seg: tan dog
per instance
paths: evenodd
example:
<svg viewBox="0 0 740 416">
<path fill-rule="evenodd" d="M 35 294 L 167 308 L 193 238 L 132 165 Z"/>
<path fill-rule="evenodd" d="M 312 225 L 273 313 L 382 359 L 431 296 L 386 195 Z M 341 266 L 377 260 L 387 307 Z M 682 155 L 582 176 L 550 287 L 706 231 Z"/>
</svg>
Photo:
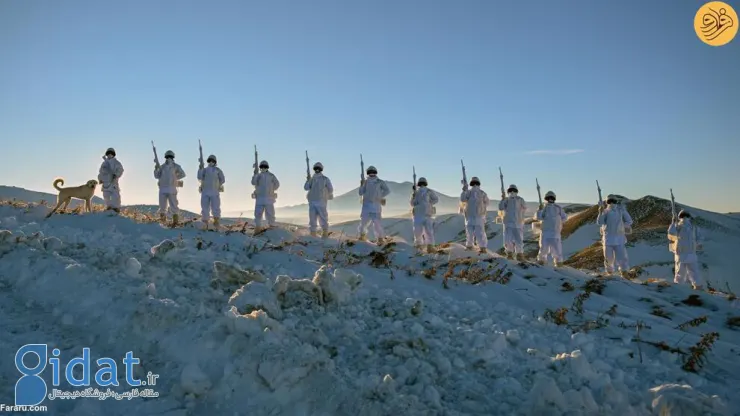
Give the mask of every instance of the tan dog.
<svg viewBox="0 0 740 416">
<path fill-rule="evenodd" d="M 66 210 L 72 198 L 80 199 L 85 201 L 85 207 L 87 212 L 92 212 L 92 207 L 91 200 L 94 195 L 98 182 L 95 180 L 89 180 L 86 184 L 75 187 L 62 188 L 58 184 L 64 184 L 64 180 L 61 178 L 57 178 L 53 183 L 54 188 L 59 191 L 56 207 L 46 216 L 46 218 L 50 217 L 55 212 L 64 204 L 63 210 Z"/>
</svg>

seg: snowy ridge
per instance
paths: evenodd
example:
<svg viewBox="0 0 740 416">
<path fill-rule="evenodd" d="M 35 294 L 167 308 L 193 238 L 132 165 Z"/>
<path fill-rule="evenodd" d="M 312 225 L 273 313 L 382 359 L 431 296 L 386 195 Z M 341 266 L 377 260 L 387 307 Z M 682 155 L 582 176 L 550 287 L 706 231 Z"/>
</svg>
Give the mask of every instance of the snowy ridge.
<svg viewBox="0 0 740 416">
<path fill-rule="evenodd" d="M 158 205 L 136 204 L 134 205 L 127 205 L 123 206 L 124 209 L 135 210 L 141 212 L 142 214 L 156 216 L 159 209 Z M 182 209 L 180 209 L 180 217 L 184 219 L 194 218 L 198 218 L 202 215 L 193 212 Z"/>
<path fill-rule="evenodd" d="M 739 332 L 730 328 L 728 318 L 740 315 L 738 302 L 720 294 L 699 293 L 699 302 L 686 287 L 598 278 L 585 271 L 514 263 L 493 254 L 471 256 L 457 243 L 443 245 L 437 255 L 419 256 L 401 239 L 384 247 L 345 239 L 322 241 L 299 232 L 276 228 L 256 237 L 198 231 L 196 227 L 170 229 L 103 214 L 55 216 L 43 221 L 47 207 L 26 207 L 0 206 L 0 244 L 0 306 L 4 312 L 0 332 L 15 334 L 0 341 L 3 357 L 1 395 L 9 403 L 18 374 L 10 358 L 24 342 L 47 342 L 62 349 L 62 358 L 80 354 L 82 346 L 91 346 L 94 355 L 116 356 L 132 349 L 142 360 L 139 377 L 149 371 L 160 374 L 158 399 L 122 401 L 75 400 L 47 402 L 52 412 L 63 415 L 126 414 L 303 414 L 592 415 L 701 414 L 733 415 L 740 411 L 740 400 L 737 396 Z M 698 373 L 683 371 L 681 356 L 706 333 L 721 333 Z M 706 315 L 708 321 L 696 327 L 676 328 L 681 323 Z M 560 308 L 567 308 L 567 324 L 549 322 Z M 647 342 L 678 348 L 682 353 L 664 351 Z M 640 342 L 633 340 L 637 323 L 641 324 Z M 38 321 L 36 331 L 24 330 Z"/>
</svg>

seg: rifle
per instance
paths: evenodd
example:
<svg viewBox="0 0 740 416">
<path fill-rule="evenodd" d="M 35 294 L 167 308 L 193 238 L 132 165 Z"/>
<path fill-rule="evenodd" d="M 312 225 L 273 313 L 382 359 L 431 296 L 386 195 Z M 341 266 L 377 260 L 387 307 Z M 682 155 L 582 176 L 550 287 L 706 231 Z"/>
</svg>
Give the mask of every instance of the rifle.
<svg viewBox="0 0 740 416">
<path fill-rule="evenodd" d="M 363 158 L 361 153 L 361 185 L 364 184 L 365 180 L 365 171 Z"/>
<path fill-rule="evenodd" d="M 468 182 L 466 174 L 466 169 L 462 159 L 461 158 L 462 178 L 461 182 L 463 186 L 463 191 L 467 191 L 468 189 Z M 464 215 L 465 215 L 466 203 L 461 201 L 460 200 L 458 213 Z"/>
<path fill-rule="evenodd" d="M 672 222 L 672 226 L 676 222 L 675 199 L 673 193 L 672 188 L 670 189 L 671 199 Z M 678 240 L 669 234 L 668 233 L 668 238 L 669 242 L 668 244 L 670 252 L 675 253 L 676 249 L 677 241 Z"/>
<path fill-rule="evenodd" d="M 416 191 L 416 187 L 417 177 L 415 171 L 415 166 L 412 166 L 413 172 L 413 180 L 412 191 L 413 189 L 412 195 L 414 195 L 415 197 Z"/>
<path fill-rule="evenodd" d="M 596 180 L 597 187 L 599 200 L 599 207 L 602 207 L 603 205 L 602 191 L 599 184 L 598 180 Z"/>
<path fill-rule="evenodd" d="M 500 179 L 501 191 L 501 195 L 502 199 L 504 199 L 506 195 L 505 192 L 503 176 L 502 172 L 500 167 L 499 166 Z"/>
<path fill-rule="evenodd" d="M 541 194 L 541 190 L 537 177 L 536 179 L 536 185 L 538 194 L 539 206 L 541 210 L 543 206 Z"/>
<path fill-rule="evenodd" d="M 200 139 L 199 140 L 199 169 L 202 170 L 204 169 L 204 163 L 203 158 L 202 145 Z M 198 190 L 201 194 L 202 192 L 202 180 L 200 180 Z"/>
<path fill-rule="evenodd" d="M 461 160 L 462 176 L 462 180 L 463 190 L 466 191 L 468 190 L 468 182 L 466 174 L 466 169 L 462 159 Z"/>
<path fill-rule="evenodd" d="M 306 161 L 306 167 L 307 177 L 307 181 L 309 181 L 311 177 L 310 172 L 309 163 L 309 159 L 307 151 L 305 151 Z"/>
<path fill-rule="evenodd" d="M 200 139 L 199 140 L 199 156 L 200 154 L 199 160 L 200 166 L 199 164 L 200 169 L 203 169 L 204 167 L 204 162 L 203 158 L 202 145 Z"/>
<path fill-rule="evenodd" d="M 541 211 L 543 208 L 542 198 L 541 195 L 541 190 L 537 177 L 536 179 L 536 186 L 538 194 L 539 208 Z M 541 221 L 537 221 L 537 215 L 535 215 L 535 220 L 532 224 L 532 228 L 533 230 L 537 230 L 541 229 Z"/>
<path fill-rule="evenodd" d="M 257 147 L 255 144 L 254 149 L 254 154 L 255 158 L 254 167 L 254 175 L 257 175 L 259 171 L 258 166 L 258 156 Z"/>
<path fill-rule="evenodd" d="M 501 167 L 499 167 L 500 184 L 501 188 L 501 199 L 502 201 L 506 198 L 504 185 L 503 176 L 501 169 Z M 503 221 L 504 211 L 498 210 L 497 215 L 494 221 L 497 224 L 503 224 Z"/>
<path fill-rule="evenodd" d="M 151 141 L 152 146 L 154 155 L 155 168 L 160 168 L 160 162 L 159 162 L 157 153 L 156 148 L 153 141 Z"/>
</svg>

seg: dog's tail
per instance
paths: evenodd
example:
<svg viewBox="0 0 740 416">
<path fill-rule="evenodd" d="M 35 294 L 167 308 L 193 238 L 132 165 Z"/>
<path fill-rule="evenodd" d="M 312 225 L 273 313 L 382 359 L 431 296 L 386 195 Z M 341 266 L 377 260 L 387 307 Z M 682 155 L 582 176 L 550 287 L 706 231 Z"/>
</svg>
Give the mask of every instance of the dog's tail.
<svg viewBox="0 0 740 416">
<path fill-rule="evenodd" d="M 54 180 L 53 184 L 54 188 L 61 192 L 62 188 L 60 188 L 58 184 L 64 185 L 64 181 L 62 178 L 58 178 Z"/>
</svg>

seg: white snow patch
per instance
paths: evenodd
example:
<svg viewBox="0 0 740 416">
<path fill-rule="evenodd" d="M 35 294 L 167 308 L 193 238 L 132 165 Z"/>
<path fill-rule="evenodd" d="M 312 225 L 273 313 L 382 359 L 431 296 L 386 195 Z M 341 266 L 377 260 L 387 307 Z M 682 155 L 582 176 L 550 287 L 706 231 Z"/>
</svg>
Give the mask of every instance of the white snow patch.
<svg viewBox="0 0 740 416">
<path fill-rule="evenodd" d="M 159 400 L 69 402 L 67 406 L 52 403 L 55 414 L 359 414 L 510 414 L 514 415 L 579 414 L 648 415 L 662 411 L 725 414 L 737 414 L 738 350 L 740 335 L 723 327 L 726 316 L 735 312 L 731 303 L 702 292 L 701 297 L 718 311 L 680 304 L 690 291 L 676 286 L 657 292 L 654 287 L 608 279 L 603 295 L 593 294 L 584 304 L 584 316 L 567 315 L 572 323 L 601 316 L 613 303 L 619 306 L 608 327 L 583 333 L 541 319 L 545 308 L 569 307 L 580 290 L 561 292 L 565 279 L 579 289 L 590 275 L 570 268 L 524 267 L 495 256 L 480 256 L 512 271 L 511 282 L 473 285 L 451 279 L 448 290 L 441 287 L 441 273 L 429 279 L 420 276 L 421 262 L 439 265 L 451 258 L 471 256 L 453 243 L 450 256 L 415 256 L 413 247 L 399 241 L 393 251 L 394 279 L 386 268 L 370 267 L 366 257 L 373 245 L 361 243 L 344 248 L 362 260 L 357 264 L 324 264 L 324 252 L 339 242 L 290 238 L 285 230 L 272 230 L 256 237 L 199 232 L 195 229 L 166 229 L 154 224 L 135 224 L 124 218 L 94 215 L 56 216 L 39 223 L 17 210 L 0 206 L 0 217 L 9 233 L 0 232 L 0 284 L 0 331 L 9 336 L 0 341 L 0 352 L 9 357 L 23 343 L 54 341 L 75 355 L 85 345 L 101 356 L 119 357 L 130 350 L 143 359 L 137 374 L 160 373 Z M 717 330 L 723 334 L 707 358 L 707 367 L 692 375 L 682 370 L 679 356 L 631 340 L 636 332 L 627 325 L 644 320 L 652 327 L 641 332 L 642 339 L 665 342 L 685 350 L 698 341 L 699 334 Z M 674 327 L 703 313 L 711 317 L 706 325 L 683 332 Z M 10 360 L 0 367 L 4 379 L 17 380 L 17 372 Z M 652 303 L 674 314 L 671 320 L 650 315 Z M 0 383 L 4 397 L 12 397 L 13 383 Z M 8 217 L 18 218 L 15 225 L 5 225 Z M 208 243 L 197 249 L 196 237 Z"/>
</svg>

